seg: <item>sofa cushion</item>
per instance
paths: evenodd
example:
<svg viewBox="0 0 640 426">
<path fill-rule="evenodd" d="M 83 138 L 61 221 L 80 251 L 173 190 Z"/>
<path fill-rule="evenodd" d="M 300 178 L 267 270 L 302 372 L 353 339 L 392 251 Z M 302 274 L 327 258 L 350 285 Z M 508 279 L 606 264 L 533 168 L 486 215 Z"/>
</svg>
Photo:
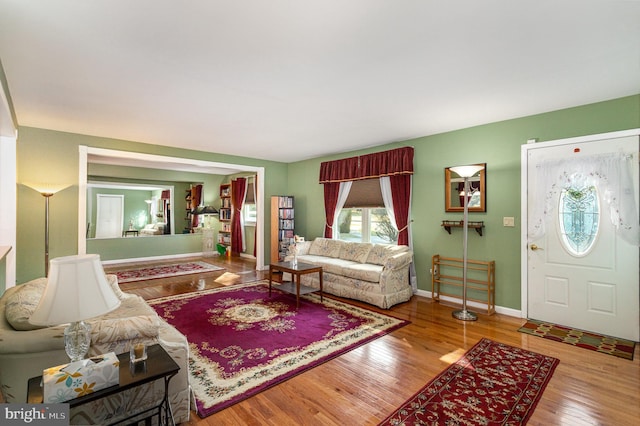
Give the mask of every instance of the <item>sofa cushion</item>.
<svg viewBox="0 0 640 426">
<path fill-rule="evenodd" d="M 396 254 L 403 252 L 408 251 L 408 246 L 400 245 L 375 244 L 371 249 L 368 255 L 366 263 L 374 264 L 379 265 L 383 265 L 386 263 L 387 259 Z"/>
<path fill-rule="evenodd" d="M 15 330 L 22 331 L 34 330 L 47 327 L 34 325 L 28 321 L 38 305 L 47 283 L 46 278 L 40 278 L 21 285 L 18 289 L 11 294 L 6 302 L 5 315 L 7 321 Z"/>
<path fill-rule="evenodd" d="M 341 245 L 340 258 L 342 259 L 349 260 L 360 263 L 365 263 L 368 257 L 370 251 L 374 244 L 368 243 L 350 242 L 346 242 Z"/>
<path fill-rule="evenodd" d="M 343 268 L 351 265 L 355 265 L 355 262 L 342 259 L 338 258 L 334 258 L 323 256 L 318 256 L 308 254 L 310 255 L 304 255 L 298 256 L 298 261 L 305 263 L 311 263 L 315 265 L 322 266 L 324 272 L 326 272 L 341 275 Z"/>
<path fill-rule="evenodd" d="M 341 247 L 344 243 L 343 241 L 330 239 L 326 238 L 316 238 L 311 245 L 309 252 L 310 255 L 324 256 L 326 257 L 339 258 L 340 256 Z"/>
<path fill-rule="evenodd" d="M 379 283 L 381 274 L 384 267 L 380 265 L 368 264 L 353 264 L 342 268 L 342 273 L 341 275 L 359 280 L 375 283 Z"/>
</svg>

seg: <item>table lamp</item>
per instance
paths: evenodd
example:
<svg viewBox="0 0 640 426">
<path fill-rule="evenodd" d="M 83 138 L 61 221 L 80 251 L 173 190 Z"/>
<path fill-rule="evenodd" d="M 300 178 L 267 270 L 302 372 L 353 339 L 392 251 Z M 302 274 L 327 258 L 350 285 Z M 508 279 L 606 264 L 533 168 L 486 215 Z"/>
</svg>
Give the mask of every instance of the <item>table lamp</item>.
<svg viewBox="0 0 640 426">
<path fill-rule="evenodd" d="M 91 342 L 90 327 L 84 320 L 105 314 L 119 307 L 120 301 L 108 282 L 98 255 L 94 254 L 59 257 L 51 260 L 49 275 L 46 287 L 39 303 L 29 321 L 35 325 L 57 325 L 69 323 L 64 332 L 65 349 L 72 362 L 81 360 L 86 356 Z"/>
<path fill-rule="evenodd" d="M 463 305 L 462 310 L 459 310 L 452 312 L 452 316 L 457 319 L 467 321 L 473 321 L 477 320 L 477 315 L 474 313 L 467 310 L 467 257 L 468 235 L 468 226 L 469 178 L 471 177 L 484 168 L 484 166 L 470 165 L 468 166 L 463 166 L 451 167 L 450 170 L 454 172 L 464 179 L 464 191 L 463 240 L 463 291 L 462 289 Z"/>
</svg>

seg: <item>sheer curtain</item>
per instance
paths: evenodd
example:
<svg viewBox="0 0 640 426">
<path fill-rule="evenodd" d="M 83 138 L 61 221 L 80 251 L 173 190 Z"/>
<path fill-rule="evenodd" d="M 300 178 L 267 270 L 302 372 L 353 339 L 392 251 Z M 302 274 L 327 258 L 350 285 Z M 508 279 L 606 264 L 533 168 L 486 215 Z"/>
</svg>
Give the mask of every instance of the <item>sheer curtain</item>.
<svg viewBox="0 0 640 426">
<path fill-rule="evenodd" d="M 633 156 L 626 154 L 616 154 L 596 155 L 556 161 L 548 161 L 536 165 L 536 186 L 533 200 L 541 200 L 534 204 L 532 213 L 528 223 L 528 241 L 531 242 L 545 235 L 547 226 L 552 216 L 556 213 L 558 195 L 564 188 L 585 188 L 591 186 L 595 186 L 601 198 L 608 208 L 608 218 L 616 229 L 616 233 L 624 240 L 633 245 L 640 245 L 640 229 L 636 204 L 636 197 L 632 175 L 633 165 Z M 604 205 L 602 209 L 604 215 L 606 211 Z"/>
<path fill-rule="evenodd" d="M 253 179 L 253 196 L 254 202 L 257 202 L 258 198 L 257 189 L 257 180 L 258 176 L 254 174 Z M 257 251 L 256 247 L 257 243 L 257 235 L 258 227 L 256 222 L 256 225 L 254 229 L 254 239 L 253 256 L 256 257 L 256 253 Z"/>
</svg>

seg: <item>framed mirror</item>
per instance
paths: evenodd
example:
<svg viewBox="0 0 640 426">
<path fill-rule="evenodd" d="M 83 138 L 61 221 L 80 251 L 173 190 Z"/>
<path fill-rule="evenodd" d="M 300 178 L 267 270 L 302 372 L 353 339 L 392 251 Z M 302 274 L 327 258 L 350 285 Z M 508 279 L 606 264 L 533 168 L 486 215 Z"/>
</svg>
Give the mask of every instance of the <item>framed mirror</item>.
<svg viewBox="0 0 640 426">
<path fill-rule="evenodd" d="M 464 178 L 452 171 L 449 166 L 445 170 L 445 212 L 464 212 Z M 486 212 L 486 163 L 479 163 L 478 165 L 484 168 L 469 179 L 470 192 L 468 200 L 468 212 Z"/>
</svg>

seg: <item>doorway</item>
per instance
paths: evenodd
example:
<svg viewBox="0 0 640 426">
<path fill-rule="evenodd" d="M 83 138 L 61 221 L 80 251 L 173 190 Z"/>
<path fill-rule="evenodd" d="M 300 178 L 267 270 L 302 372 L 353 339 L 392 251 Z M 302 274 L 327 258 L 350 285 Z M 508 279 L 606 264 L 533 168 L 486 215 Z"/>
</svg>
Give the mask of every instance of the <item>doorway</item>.
<svg viewBox="0 0 640 426">
<path fill-rule="evenodd" d="M 96 231 L 96 238 L 117 238 L 121 236 L 123 230 L 124 202 L 124 196 L 111 194 L 97 194 Z"/>
<path fill-rule="evenodd" d="M 640 339 L 640 309 L 638 227 L 638 158 L 639 142 L 638 133 L 618 132 L 610 134 L 523 146 L 522 166 L 523 172 L 523 240 L 526 244 L 523 254 L 523 316 L 636 341 Z"/>
</svg>

